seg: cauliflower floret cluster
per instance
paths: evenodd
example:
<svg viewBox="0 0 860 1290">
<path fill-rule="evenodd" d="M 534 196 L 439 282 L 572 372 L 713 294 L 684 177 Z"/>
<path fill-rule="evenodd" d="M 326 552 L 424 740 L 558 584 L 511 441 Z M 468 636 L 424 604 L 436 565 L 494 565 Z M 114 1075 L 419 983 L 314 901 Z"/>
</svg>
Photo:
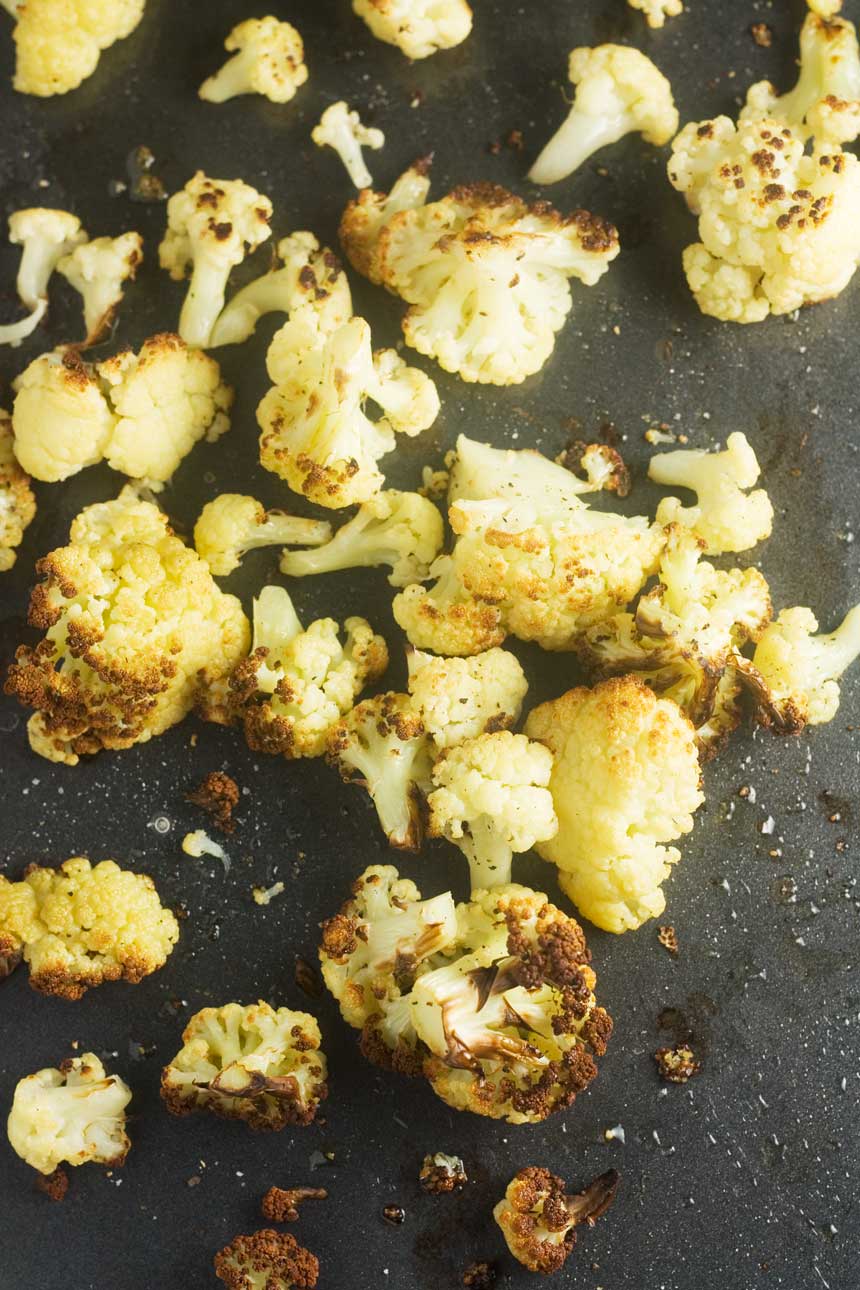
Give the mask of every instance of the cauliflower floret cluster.
<svg viewBox="0 0 860 1290">
<path fill-rule="evenodd" d="M 711 453 L 695 449 L 683 449 L 654 456 L 649 463 L 649 479 L 663 486 L 688 488 L 697 494 L 696 506 L 684 507 L 676 497 L 664 498 L 657 508 L 657 522 L 663 525 L 682 524 L 704 543 L 704 553 L 711 555 L 748 550 L 772 534 L 773 507 L 764 488 L 751 491 L 760 477 L 760 468 L 754 451 L 743 433 L 736 432 L 728 436 L 726 450 Z"/>
<path fill-rule="evenodd" d="M 16 548 L 21 544 L 25 530 L 35 516 L 36 510 L 35 496 L 30 486 L 30 478 L 17 462 L 14 451 L 14 440 L 11 417 L 0 408 L 0 573 L 10 569 L 16 561 Z"/>
<path fill-rule="evenodd" d="M 46 632 L 38 646 L 20 646 L 7 676 L 6 691 L 37 711 L 28 724 L 31 748 L 42 756 L 74 766 L 80 756 L 108 748 L 126 748 L 149 739 L 182 719 L 191 708 L 200 683 L 215 684 L 247 651 L 250 632 L 238 599 L 220 592 L 204 562 L 172 533 L 163 512 L 127 487 L 117 499 L 85 508 L 71 524 L 70 544 L 48 554 L 36 567 L 43 580 L 32 592 L 29 621 Z"/>
<path fill-rule="evenodd" d="M 546 896 L 523 887 L 509 886 L 473 894 L 472 900 L 453 909 L 450 894 L 426 901 L 390 867 L 367 869 L 339 914 L 324 925 L 320 955 L 325 980 L 349 1023 L 362 1031 L 361 1049 L 369 1060 L 405 1074 L 423 1075 L 448 1106 L 516 1123 L 536 1122 L 571 1104 L 597 1073 L 593 1057 L 604 1053 L 612 1022 L 594 998 L 595 979 L 581 927 L 548 902 Z"/>
<path fill-rule="evenodd" d="M 629 7 L 643 12 L 649 27 L 653 29 L 661 29 L 665 24 L 666 18 L 678 16 L 684 11 L 683 0 L 628 0 Z"/>
<path fill-rule="evenodd" d="M 131 1090 L 119 1076 L 108 1075 L 96 1054 L 88 1052 L 81 1056 L 64 1061 L 59 1068 L 46 1068 L 18 1082 L 7 1126 L 9 1141 L 15 1151 L 24 1161 L 44 1175 L 51 1174 L 62 1163 L 78 1166 L 92 1162 L 114 1167 L 122 1166 L 131 1145 L 125 1130 L 125 1109 L 131 1099 Z"/>
<path fill-rule="evenodd" d="M 30 865 L 21 882 L 13 882 L 0 875 L 0 957 L 12 961 L 22 958 L 29 966 L 31 987 L 43 993 L 76 1000 L 93 986 L 121 979 L 135 984 L 164 965 L 179 937 L 179 927 L 172 912 L 162 906 L 151 877 L 122 869 L 112 860 L 105 860 L 93 867 L 88 859 L 79 857 L 65 861 L 58 869 Z"/>
<path fill-rule="evenodd" d="M 339 235 L 354 267 L 405 300 L 410 306 L 402 321 L 406 343 L 468 381 L 505 385 L 518 383 L 543 368 L 573 303 L 568 280 L 573 277 L 590 286 L 598 281 L 620 250 L 616 230 L 602 219 L 580 209 L 565 217 L 544 203 L 530 206 L 506 190 L 487 183 L 457 188 L 444 198 L 427 205 L 426 162 L 401 177 L 399 198 L 388 210 L 385 194 L 363 194 L 345 209 Z"/>
<path fill-rule="evenodd" d="M 250 1235 L 239 1235 L 214 1257 L 215 1275 L 231 1290 L 313 1290 L 318 1281 L 319 1265 L 316 1256 L 299 1244 L 291 1234 L 268 1229 L 263 1229 Z"/>
<path fill-rule="evenodd" d="M 511 1254 L 531 1272 L 549 1275 L 561 1269 L 577 1243 L 576 1227 L 584 1223 L 590 1226 L 612 1205 L 620 1178 L 615 1170 L 606 1171 L 580 1193 L 567 1196 L 564 1181 L 545 1168 L 531 1166 L 520 1170 L 508 1186 L 505 1196 L 494 1208 L 494 1217 L 504 1236 Z"/>
<path fill-rule="evenodd" d="M 13 85 L 18 92 L 44 97 L 66 93 L 76 88 L 95 71 L 102 52 L 116 41 L 129 35 L 137 26 L 143 15 L 145 0 L 65 0 L 58 4 L 56 0 L 2 0 L 3 5 L 15 19 L 16 68 Z"/>
<path fill-rule="evenodd" d="M 244 1120 L 253 1130 L 278 1131 L 289 1125 L 305 1125 L 313 1122 L 321 1102 L 327 1096 L 326 1067 L 318 1024 L 312 1015 L 283 1008 L 275 1009 L 263 1001 L 245 1007 L 237 1003 L 205 1008 L 193 1015 L 182 1035 L 184 1045 L 162 1073 L 161 1096 L 171 1114 L 186 1115 L 204 1109 L 224 1118 Z"/>
<path fill-rule="evenodd" d="M 229 493 L 221 494 L 203 508 L 194 528 L 194 544 L 198 554 L 205 560 L 214 575 L 227 576 L 238 567 L 242 558 L 249 550 L 272 545 L 318 545 L 327 543 L 331 536 L 331 527 L 328 523 L 288 515 L 278 510 L 267 511 L 255 498 L 246 495 Z"/>
<path fill-rule="evenodd" d="M 664 844 L 693 829 L 693 814 L 703 800 L 695 732 L 690 722 L 673 701 L 658 697 L 637 678 L 626 676 L 605 681 L 592 688 L 578 687 L 532 711 L 524 728 L 529 737 L 544 743 L 553 753 L 554 766 L 549 785 L 560 825 L 554 839 L 538 844 L 539 854 L 559 867 L 559 884 L 584 916 L 606 931 L 622 932 L 660 914 L 666 906 L 662 886 L 681 853 Z"/>
<path fill-rule="evenodd" d="M 670 83 L 649 58 L 634 48 L 606 43 L 595 48 L 582 47 L 573 50 L 569 57 L 569 79 L 576 88 L 574 103 L 565 121 L 542 151 L 528 175 L 534 183 L 545 185 L 557 182 L 578 169 L 593 153 L 631 133 L 639 133 L 647 143 L 660 147 L 668 143 L 677 132 L 679 121 Z"/>
<path fill-rule="evenodd" d="M 353 10 L 363 20 L 376 38 L 400 49 L 409 59 L 416 60 L 426 58 L 439 50 L 454 47 L 466 39 L 472 29 L 472 12 L 466 0 L 353 0 Z"/>
<path fill-rule="evenodd" d="M 115 238 L 101 237 L 81 243 L 58 260 L 57 270 L 83 298 L 86 347 L 94 344 L 110 326 L 117 306 L 123 297 L 123 285 L 127 279 L 133 280 L 143 259 L 143 239 L 138 232 L 127 232 Z"/>
<path fill-rule="evenodd" d="M 409 676 L 408 687 L 412 700 L 437 748 L 444 749 L 514 725 L 518 719 L 528 686 L 522 667 L 515 655 L 495 647 L 479 655 L 467 658 L 438 658 L 418 650 L 410 650 L 408 657 Z"/>
<path fill-rule="evenodd" d="M 213 103 L 222 103 L 239 95 L 251 93 L 262 95 L 277 103 L 289 102 L 308 78 L 308 69 L 304 62 L 304 46 L 299 32 L 288 22 L 269 16 L 248 19 L 236 25 L 225 39 L 224 48 L 234 55 L 212 76 L 201 85 L 198 92 L 200 98 Z"/>
<path fill-rule="evenodd" d="M 324 112 L 317 126 L 312 130 L 311 138 L 318 147 L 331 147 L 339 156 L 353 184 L 359 189 L 369 188 L 373 181 L 362 155 L 362 146 L 377 150 L 384 146 L 385 136 L 381 130 L 363 125 L 357 111 L 350 110 L 347 102 L 341 100 L 329 106 Z"/>
</svg>

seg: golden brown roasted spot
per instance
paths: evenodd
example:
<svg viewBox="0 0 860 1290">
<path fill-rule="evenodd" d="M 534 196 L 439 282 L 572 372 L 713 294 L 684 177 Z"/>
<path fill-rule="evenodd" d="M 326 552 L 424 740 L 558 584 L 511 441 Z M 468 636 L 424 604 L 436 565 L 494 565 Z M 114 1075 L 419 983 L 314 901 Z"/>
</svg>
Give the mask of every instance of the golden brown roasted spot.
<svg viewBox="0 0 860 1290">
<path fill-rule="evenodd" d="M 232 834 L 237 826 L 231 815 L 239 801 L 240 792 L 236 781 L 222 771 L 213 771 L 206 776 L 197 788 L 187 794 L 187 800 L 205 810 L 211 817 L 216 827 L 225 834 Z"/>
<path fill-rule="evenodd" d="M 215 1275 L 232 1290 L 313 1290 L 317 1283 L 319 1274 L 319 1261 L 307 1248 L 303 1248 L 290 1233 L 279 1233 L 271 1229 L 263 1229 L 251 1235 L 239 1235 L 214 1257 Z"/>
</svg>

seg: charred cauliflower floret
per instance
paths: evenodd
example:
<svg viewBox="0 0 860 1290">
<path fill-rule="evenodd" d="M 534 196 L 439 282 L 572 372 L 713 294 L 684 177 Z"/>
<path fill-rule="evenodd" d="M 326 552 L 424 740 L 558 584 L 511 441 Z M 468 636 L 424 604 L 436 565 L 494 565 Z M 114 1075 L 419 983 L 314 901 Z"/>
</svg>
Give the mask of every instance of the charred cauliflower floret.
<svg viewBox="0 0 860 1290">
<path fill-rule="evenodd" d="M 426 729 L 439 749 L 443 749 L 483 734 L 508 728 L 516 724 L 528 686 L 521 664 L 511 652 L 496 648 L 469 658 L 441 658 L 413 649 L 408 652 L 409 691 Z"/>
<path fill-rule="evenodd" d="M 215 1274 L 231 1290 L 313 1290 L 318 1281 L 319 1265 L 317 1257 L 299 1244 L 291 1234 L 278 1232 L 272 1229 L 263 1229 L 250 1235 L 239 1235 L 216 1255 L 214 1261 Z"/>
<path fill-rule="evenodd" d="M 278 510 L 267 511 L 255 498 L 246 495 L 227 493 L 221 494 L 203 508 L 194 528 L 194 544 L 198 554 L 205 560 L 214 575 L 227 576 L 238 568 L 242 558 L 249 550 L 272 545 L 318 545 L 328 543 L 332 530 L 328 523 L 288 515 Z"/>
<path fill-rule="evenodd" d="M 58 869 L 29 865 L 21 882 L 13 882 L 0 875 L 0 958 L 23 958 L 30 970 L 30 985 L 39 992 L 77 1000 L 91 987 L 110 981 L 124 980 L 135 984 L 164 965 L 179 937 L 179 927 L 172 912 L 162 906 L 151 877 L 122 869 L 111 859 L 93 866 L 84 856 L 65 861 Z"/>
<path fill-rule="evenodd" d="M 665 24 L 666 18 L 678 16 L 684 11 L 683 0 L 627 0 L 631 8 L 642 11 L 648 25 L 653 29 L 661 29 Z"/>
<path fill-rule="evenodd" d="M 62 1163 L 78 1166 L 91 1162 L 113 1167 L 122 1166 L 131 1145 L 125 1130 L 125 1109 L 131 1099 L 131 1090 L 119 1076 L 108 1076 L 99 1058 L 90 1052 L 63 1062 L 59 1069 L 46 1068 L 17 1082 L 7 1128 L 10 1145 L 24 1161 L 44 1175 L 51 1174 Z"/>
<path fill-rule="evenodd" d="M 662 885 L 680 854 L 676 848 L 663 845 L 693 829 L 693 814 L 703 800 L 695 730 L 675 703 L 658 697 L 637 678 L 626 676 L 605 681 L 591 689 L 580 687 L 532 711 L 524 727 L 528 736 L 545 744 L 555 757 L 550 786 L 559 822 L 558 835 L 536 847 L 543 858 L 559 866 L 559 884 L 584 916 L 606 931 L 622 932 L 660 914 L 666 906 Z"/>
<path fill-rule="evenodd" d="M 252 93 L 262 95 L 276 103 L 289 102 L 308 78 L 308 69 L 304 62 L 304 46 L 299 32 L 288 22 L 269 16 L 248 19 L 236 25 L 225 39 L 224 48 L 234 55 L 212 76 L 202 83 L 198 92 L 200 98 L 213 103 L 221 103 L 240 95 Z"/>
<path fill-rule="evenodd" d="M 695 449 L 682 449 L 653 456 L 649 464 L 649 477 L 658 484 L 671 487 L 679 486 L 696 492 L 696 506 L 684 507 L 677 497 L 664 498 L 657 507 L 657 522 L 664 525 L 679 524 L 687 527 L 704 542 L 704 553 L 711 555 L 748 550 L 771 534 L 774 509 L 764 488 L 751 491 L 760 477 L 760 468 L 754 451 L 743 433 L 736 432 L 728 436 L 726 449 L 713 453 Z"/>
<path fill-rule="evenodd" d="M 12 423 L 10 415 L 0 408 L 0 573 L 10 569 L 16 561 L 16 548 L 22 543 L 24 532 L 36 514 L 35 496 L 30 486 L 30 478 L 15 459 Z"/>
<path fill-rule="evenodd" d="M 418 160 L 395 181 L 389 193 L 376 192 L 368 188 L 364 189 L 348 205 L 341 220 L 340 237 L 350 261 L 357 271 L 377 285 L 383 282 L 378 252 L 381 232 L 397 213 L 420 208 L 426 200 L 430 188 L 429 169 L 433 157 L 429 156 Z"/>
<path fill-rule="evenodd" d="M 574 103 L 565 121 L 542 151 L 528 175 L 534 183 L 544 185 L 555 183 L 577 170 L 593 153 L 631 133 L 639 133 L 647 143 L 660 147 L 668 143 L 677 132 L 679 121 L 670 83 L 649 58 L 632 47 L 610 44 L 594 48 L 582 47 L 573 50 L 569 57 L 569 79 L 575 87 Z"/>
<path fill-rule="evenodd" d="M 241 180 L 215 180 L 198 170 L 181 191 L 172 195 L 167 204 L 167 230 L 159 248 L 159 262 L 178 282 L 190 275 L 190 283 L 180 316 L 178 332 L 189 345 L 205 349 L 210 343 L 214 326 L 222 310 L 229 273 L 251 251 L 271 236 L 272 201 Z"/>
<path fill-rule="evenodd" d="M 590 1226 L 607 1211 L 613 1201 L 620 1178 L 614 1169 L 601 1175 L 580 1193 L 567 1196 L 564 1181 L 545 1168 L 532 1166 L 520 1170 L 508 1186 L 505 1196 L 494 1208 L 494 1217 L 504 1236 L 511 1254 L 529 1271 L 546 1275 L 560 1271 L 577 1242 L 576 1227 L 584 1223 Z"/>
<path fill-rule="evenodd" d="M 605 221 L 580 209 L 565 218 L 545 203 L 530 206 L 506 190 L 487 183 L 456 188 L 444 199 L 425 205 L 426 192 L 420 182 L 406 182 L 408 174 L 402 177 L 404 204 L 396 213 L 384 213 L 385 195 L 363 194 L 346 208 L 341 223 L 341 239 L 353 266 L 401 297 L 410 306 L 402 322 L 406 343 L 468 381 L 505 385 L 516 384 L 543 368 L 573 303 L 568 280 L 574 276 L 588 286 L 596 284 L 620 250 L 616 230 Z"/>
<path fill-rule="evenodd" d="M 484 733 L 444 750 L 434 764 L 432 772 L 433 791 L 428 795 L 429 836 L 444 837 L 461 849 L 468 860 L 472 891 L 510 884 L 513 856 L 553 837 L 559 828 L 548 786 L 554 763 L 548 748 L 505 730 L 492 733 Z"/>
<path fill-rule="evenodd" d="M 117 306 L 123 298 L 125 281 L 135 279 L 136 272 L 143 259 L 143 239 L 138 232 L 127 232 L 115 238 L 101 237 L 78 245 L 58 261 L 57 270 L 82 297 L 84 310 L 85 344 L 90 346 L 97 341 L 110 326 Z"/>
<path fill-rule="evenodd" d="M 180 1116 L 204 1109 L 225 1118 L 244 1120 L 253 1130 L 278 1131 L 289 1125 L 305 1125 L 314 1121 L 320 1102 L 327 1096 L 325 1056 L 320 1048 L 320 1030 L 313 1015 L 284 1008 L 275 1009 L 261 1000 L 255 1005 L 227 1004 L 218 1008 L 208 1007 L 193 1015 L 183 1034 L 183 1047 L 162 1073 L 161 1095 L 169 1112 Z"/>
<path fill-rule="evenodd" d="M 126 748 L 149 739 L 182 719 L 191 708 L 201 678 L 211 685 L 227 674 L 247 650 L 250 632 L 238 600 L 219 591 L 205 563 L 173 534 L 162 511 L 126 488 L 117 499 L 85 508 L 72 523 L 69 545 L 51 552 L 36 565 L 42 580 L 31 595 L 29 622 L 46 632 L 39 646 L 20 646 L 6 681 L 6 691 L 37 711 L 28 724 L 31 748 L 44 757 L 74 765 L 80 756 L 107 748 Z"/>
<path fill-rule="evenodd" d="M 139 23 L 144 10 L 145 0 L 43 0 L 2 0 L 3 5 L 15 19 L 16 68 L 13 85 L 18 92 L 43 97 L 66 93 L 75 89 L 95 71 L 103 50 L 131 33 Z"/>
<path fill-rule="evenodd" d="M 338 154 L 351 181 L 359 189 L 369 188 L 373 181 L 362 154 L 362 147 L 368 147 L 376 151 L 384 146 L 385 136 L 381 130 L 363 125 L 357 111 L 350 110 L 346 101 L 341 100 L 329 106 L 323 113 L 318 124 L 311 132 L 312 141 L 319 147 L 330 147 Z"/>
<path fill-rule="evenodd" d="M 672 185 L 684 194 L 691 211 L 698 216 L 700 241 L 685 248 L 683 262 L 687 280 L 701 312 L 725 321 L 752 323 L 837 296 L 853 277 L 860 255 L 860 163 L 856 157 L 822 141 L 806 152 L 803 139 L 778 120 L 743 120 L 737 127 L 725 116 L 714 120 L 688 124 L 675 139 L 668 169 Z"/>
<path fill-rule="evenodd" d="M 353 0 L 353 10 L 366 24 L 374 36 L 381 41 L 396 46 L 411 60 L 425 59 L 439 50 L 454 47 L 466 39 L 472 29 L 472 12 L 466 0 Z"/>
</svg>

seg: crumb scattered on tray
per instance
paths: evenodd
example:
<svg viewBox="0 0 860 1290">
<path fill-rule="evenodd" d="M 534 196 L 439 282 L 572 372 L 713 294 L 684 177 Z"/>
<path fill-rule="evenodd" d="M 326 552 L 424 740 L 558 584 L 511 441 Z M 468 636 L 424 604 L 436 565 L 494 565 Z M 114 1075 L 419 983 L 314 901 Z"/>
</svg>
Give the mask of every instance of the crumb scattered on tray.
<svg viewBox="0 0 860 1290">
<path fill-rule="evenodd" d="M 461 1158 L 440 1153 L 425 1156 L 419 1175 L 419 1180 L 424 1190 L 431 1194 L 442 1194 L 460 1190 L 468 1180 L 464 1164 Z"/>
<path fill-rule="evenodd" d="M 406 1216 L 405 1210 L 402 1206 L 395 1204 L 391 1204 L 383 1207 L 382 1214 L 384 1220 L 391 1225 L 396 1226 L 403 1224 Z"/>
<path fill-rule="evenodd" d="M 270 904 L 272 900 L 284 892 L 285 888 L 283 881 L 277 881 L 268 888 L 254 887 L 252 890 L 253 899 L 257 905 L 266 906 Z"/>
<path fill-rule="evenodd" d="M 213 771 L 206 775 L 198 787 L 187 794 L 187 800 L 201 808 L 209 814 L 216 828 L 226 834 L 232 834 L 235 830 L 237 822 L 232 818 L 232 814 L 240 799 L 240 790 L 235 780 L 222 771 Z"/>
<path fill-rule="evenodd" d="M 685 1083 L 700 1072 L 701 1064 L 695 1057 L 693 1051 L 688 1047 L 683 1045 L 673 1048 L 661 1048 L 655 1052 L 654 1057 L 660 1076 L 666 1081 L 679 1084 Z"/>
<path fill-rule="evenodd" d="M 672 955 L 677 955 L 679 950 L 679 945 L 676 931 L 673 925 L 663 925 L 658 927 L 657 937 L 660 944 Z"/>
<path fill-rule="evenodd" d="M 469 1265 L 463 1273 L 463 1285 L 471 1290 L 493 1290 L 497 1279 L 497 1273 L 494 1265 L 486 1261 L 479 1261 Z"/>
<path fill-rule="evenodd" d="M 772 30 L 767 23 L 762 21 L 751 24 L 750 28 L 750 32 L 756 45 L 762 48 L 770 48 L 773 41 L 773 34 Z"/>
<path fill-rule="evenodd" d="M 52 1201 L 57 1202 L 63 1201 L 67 1193 L 69 1185 L 69 1178 L 67 1173 L 59 1166 L 51 1173 L 47 1175 L 39 1175 L 36 1181 L 37 1188 Z"/>
</svg>

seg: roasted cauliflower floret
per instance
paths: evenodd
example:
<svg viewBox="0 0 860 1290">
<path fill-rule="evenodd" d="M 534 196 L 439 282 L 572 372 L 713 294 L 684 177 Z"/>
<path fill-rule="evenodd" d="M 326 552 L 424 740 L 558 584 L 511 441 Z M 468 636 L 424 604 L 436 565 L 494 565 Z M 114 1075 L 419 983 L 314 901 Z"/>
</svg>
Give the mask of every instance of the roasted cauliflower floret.
<svg viewBox="0 0 860 1290">
<path fill-rule="evenodd" d="M 22 543 L 24 532 L 36 514 L 35 496 L 30 486 L 30 478 L 17 462 L 14 451 L 14 440 L 11 417 L 0 408 L 0 573 L 10 569 L 16 561 L 16 548 Z"/>
<path fill-rule="evenodd" d="M 329 523 L 291 516 L 279 510 L 267 511 L 254 497 L 226 492 L 205 505 L 195 525 L 194 542 L 197 553 L 205 560 L 214 575 L 227 576 L 238 567 L 244 554 L 253 549 L 273 545 L 318 545 L 327 543 L 332 533 Z"/>
<path fill-rule="evenodd" d="M 29 967 L 31 986 L 40 992 L 75 1000 L 95 985 L 121 979 L 135 984 L 164 965 L 179 937 L 179 927 L 172 912 L 162 906 L 151 877 L 121 869 L 113 860 L 105 860 L 93 867 L 88 859 L 79 857 L 65 861 L 58 869 L 29 865 L 21 882 L 13 882 L 0 875 L 0 957 L 22 957 Z"/>
<path fill-rule="evenodd" d="M 299 1244 L 291 1234 L 263 1228 L 251 1235 L 239 1235 L 214 1257 L 215 1275 L 232 1290 L 313 1290 L 318 1280 L 319 1264 L 316 1256 Z"/>
<path fill-rule="evenodd" d="M 639 133 L 647 143 L 660 147 L 668 143 L 677 132 L 679 121 L 670 83 L 649 58 L 636 49 L 626 46 L 607 44 L 594 48 L 582 47 L 573 50 L 569 57 L 569 79 L 575 87 L 574 103 L 565 121 L 542 151 L 528 175 L 533 183 L 545 185 L 555 183 L 577 170 L 593 153 L 631 133 Z"/>
<path fill-rule="evenodd" d="M 507 637 L 502 612 L 496 604 L 475 599 L 464 586 L 459 576 L 459 563 L 451 556 L 440 556 L 428 571 L 435 580 L 432 588 L 413 583 L 395 597 L 393 604 L 394 619 L 406 634 L 411 644 L 417 648 L 451 656 L 475 655 L 501 645 Z"/>
<path fill-rule="evenodd" d="M 262 95 L 277 103 L 289 102 L 308 78 L 308 69 L 304 62 L 304 46 L 299 32 L 288 22 L 269 16 L 248 19 L 236 25 L 225 39 L 224 48 L 234 55 L 212 76 L 202 83 L 198 92 L 200 98 L 210 102 L 222 103 L 239 95 L 251 93 Z"/>
<path fill-rule="evenodd" d="M 411 305 L 402 322 L 406 343 L 468 381 L 506 385 L 518 383 L 544 366 L 572 304 L 568 279 L 575 276 L 586 285 L 596 284 L 620 249 L 614 227 L 583 210 L 564 217 L 544 203 L 531 207 L 504 189 L 484 183 L 454 189 L 447 197 L 428 205 L 418 204 L 421 183 L 407 180 L 409 172 L 402 179 L 405 209 L 380 217 L 386 203 L 383 194 L 362 195 L 343 212 L 340 234 L 348 256 L 357 269 L 380 282 Z"/>
<path fill-rule="evenodd" d="M 189 345 L 205 349 L 210 343 L 214 326 L 222 310 L 229 273 L 251 251 L 271 236 L 272 201 L 241 180 L 214 180 L 198 170 L 181 191 L 172 195 L 167 204 L 167 230 L 159 248 L 159 262 L 174 280 L 181 281 L 190 273 L 191 279 L 180 317 L 178 332 Z"/>
<path fill-rule="evenodd" d="M 111 324 L 116 307 L 123 298 L 123 285 L 128 280 L 134 280 L 137 270 L 143 259 L 143 240 L 138 232 L 127 232 L 115 238 L 103 237 L 82 243 L 60 258 L 56 266 L 58 271 L 83 298 L 85 337 L 85 345 L 92 345 L 101 337 Z"/>
<path fill-rule="evenodd" d="M 14 87 L 22 94 L 34 94 L 42 98 L 75 90 L 95 71 L 103 49 L 131 34 L 142 18 L 145 0 L 52 0 L 1 0 L 16 21 L 15 34 L 16 57 Z"/>
<path fill-rule="evenodd" d="M 555 756 L 550 786 L 559 823 L 557 836 L 537 846 L 541 856 L 559 867 L 559 884 L 584 916 L 606 931 L 619 932 L 639 926 L 665 909 L 662 885 L 681 853 L 664 844 L 693 829 L 693 814 L 703 800 L 695 734 L 692 725 L 673 701 L 656 697 L 648 687 L 632 676 L 606 680 L 592 689 L 580 687 L 532 711 L 524 727 L 528 737 L 543 742 Z"/>
<path fill-rule="evenodd" d="M 103 459 L 115 426 L 115 419 L 95 369 L 82 361 L 76 349 L 40 354 L 12 383 L 16 393 L 12 414 L 15 453 L 23 468 L 36 479 L 48 482 L 60 481 Z"/>
<path fill-rule="evenodd" d="M 96 1054 L 88 1052 L 81 1056 L 64 1061 L 59 1069 L 46 1068 L 17 1082 L 7 1128 L 10 1145 L 24 1161 L 44 1175 L 51 1174 L 62 1163 L 77 1166 L 92 1162 L 114 1167 L 122 1166 L 131 1145 L 125 1130 L 125 1109 L 131 1099 L 131 1090 L 118 1075 L 108 1075 Z"/>
<path fill-rule="evenodd" d="M 357 271 L 377 285 L 382 283 L 382 269 L 379 257 L 379 244 L 381 232 L 395 215 L 403 211 L 418 209 L 424 205 L 430 188 L 429 169 L 433 157 L 429 156 L 418 160 L 396 180 L 389 193 L 376 192 L 368 188 L 363 190 L 348 204 L 341 219 L 340 238 L 350 261 Z"/>
<path fill-rule="evenodd" d="M 664 498 L 657 507 L 657 522 L 664 525 L 679 524 L 687 527 L 704 542 L 704 553 L 711 555 L 748 550 L 772 534 L 773 508 L 765 489 L 752 490 L 760 475 L 760 468 L 754 451 L 743 433 L 736 432 L 728 436 L 725 450 L 712 453 L 695 449 L 682 449 L 653 456 L 649 464 L 649 478 L 660 485 L 686 487 L 697 494 L 696 506 L 684 507 L 676 497 Z"/>
<path fill-rule="evenodd" d="M 501 649 L 495 648 L 469 658 L 439 658 L 413 649 L 408 652 L 409 679 L 408 688 L 425 727 L 439 749 L 443 749 L 483 734 L 505 729 L 516 724 L 528 686 L 522 667 L 515 655 Z"/>
<path fill-rule="evenodd" d="M 577 1238 L 576 1227 L 583 1223 L 591 1225 L 604 1214 L 613 1202 L 620 1178 L 615 1170 L 606 1171 L 580 1193 L 568 1196 L 563 1180 L 546 1169 L 532 1166 L 520 1170 L 508 1186 L 505 1196 L 494 1208 L 494 1217 L 504 1236 L 511 1254 L 529 1271 L 548 1275 L 560 1270 L 575 1246 Z"/>
<path fill-rule="evenodd" d="M 23 304 L 33 310 L 46 295 L 50 277 L 62 259 L 87 239 L 79 218 L 63 210 L 40 208 L 28 208 L 13 212 L 8 219 L 9 241 L 23 248 L 16 281 L 16 289 Z"/>
<path fill-rule="evenodd" d="M 389 583 L 396 587 L 403 587 L 428 577 L 430 567 L 441 549 L 444 539 L 444 526 L 438 508 L 420 494 L 389 489 L 381 491 L 360 507 L 356 515 L 339 529 L 334 537 L 317 545 L 315 550 L 285 552 L 281 560 L 281 572 L 294 578 L 351 568 L 384 565 L 390 566 Z"/>
<path fill-rule="evenodd" d="M 191 708 L 201 678 L 211 685 L 226 674 L 247 651 L 250 632 L 238 599 L 220 592 L 205 563 L 173 534 L 163 513 L 153 504 L 140 500 L 129 486 L 117 499 L 85 508 L 72 523 L 69 545 L 51 552 L 36 565 L 42 580 L 31 595 L 29 622 L 46 632 L 39 646 L 20 646 L 6 680 L 6 691 L 37 711 L 28 724 L 31 748 L 50 759 L 76 765 L 79 756 L 106 748 L 126 748 L 145 741 L 181 720 Z"/>
<path fill-rule="evenodd" d="M 353 10 L 366 24 L 377 39 L 397 47 L 411 60 L 425 59 L 439 50 L 454 47 L 466 39 L 472 29 L 472 12 L 466 0 L 353 0 Z"/>
<path fill-rule="evenodd" d="M 362 154 L 362 147 L 368 147 L 376 151 L 385 145 L 385 135 L 380 129 L 363 126 L 357 111 L 350 110 L 348 102 L 341 100 L 326 108 L 318 124 L 311 132 L 312 141 L 319 147 L 329 146 L 338 154 L 353 184 L 359 189 L 369 188 L 373 181 Z"/>
<path fill-rule="evenodd" d="M 661 29 L 665 24 L 666 18 L 677 16 L 684 12 L 683 0 L 628 0 L 628 4 L 634 9 L 642 11 L 649 26 L 653 29 Z"/>
</svg>

